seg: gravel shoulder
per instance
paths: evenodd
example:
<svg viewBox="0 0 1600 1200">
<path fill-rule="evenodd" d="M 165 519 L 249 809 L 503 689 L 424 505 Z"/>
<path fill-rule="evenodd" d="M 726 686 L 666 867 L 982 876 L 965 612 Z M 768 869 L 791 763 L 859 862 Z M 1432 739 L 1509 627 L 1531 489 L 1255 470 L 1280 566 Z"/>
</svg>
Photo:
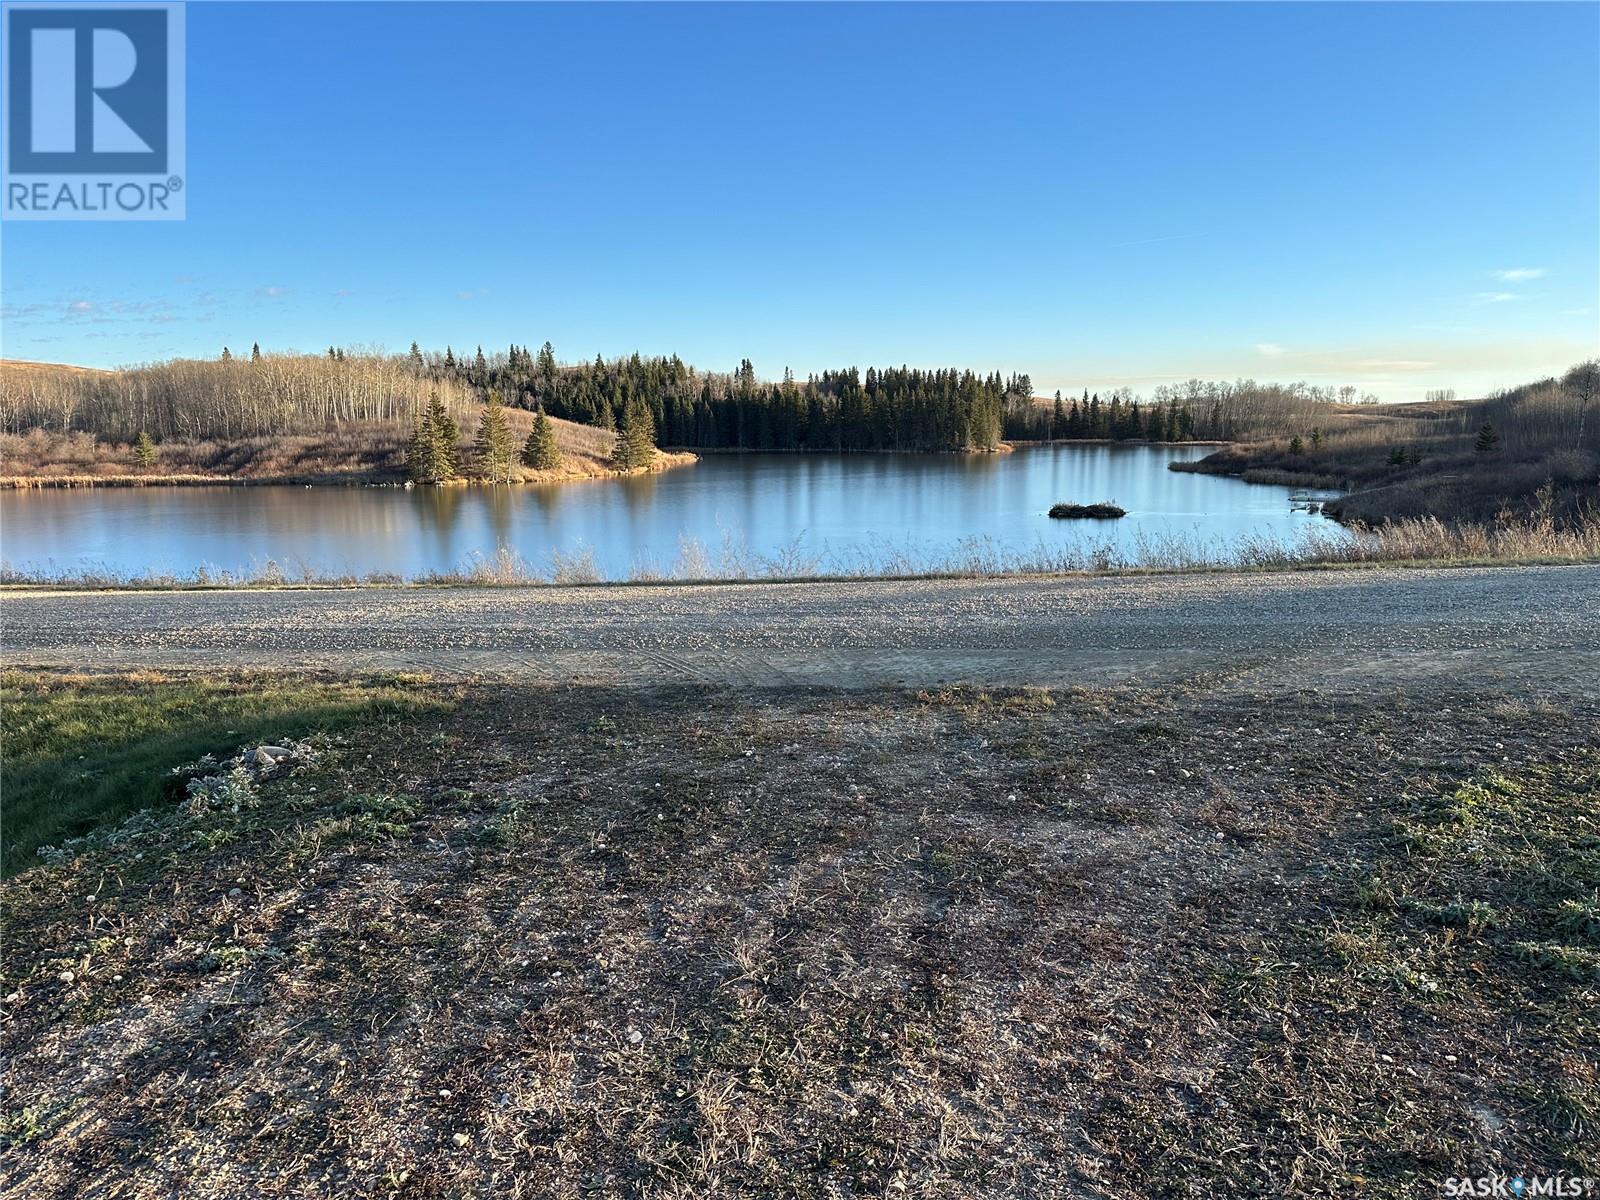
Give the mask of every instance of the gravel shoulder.
<svg viewBox="0 0 1600 1200">
<path fill-rule="evenodd" d="M 741 687 L 933 685 L 958 682 L 1002 685 L 1153 682 L 1219 672 L 1253 685 L 1359 690 L 1403 680 L 1492 678 L 1588 691 L 1600 686 L 1600 565 L 1553 567 L 1050 578 L 639 586 L 72 593 L 16 590 L 0 598 L 5 664 L 93 669 L 241 667 L 421 671 L 448 678 L 495 677 L 617 685 L 691 683 Z"/>
</svg>

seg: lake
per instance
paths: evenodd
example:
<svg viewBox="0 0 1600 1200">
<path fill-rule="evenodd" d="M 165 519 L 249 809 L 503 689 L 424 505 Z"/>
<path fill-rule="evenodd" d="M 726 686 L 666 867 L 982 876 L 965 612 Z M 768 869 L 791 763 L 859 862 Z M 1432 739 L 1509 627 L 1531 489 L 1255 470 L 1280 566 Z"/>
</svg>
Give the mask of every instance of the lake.
<svg viewBox="0 0 1600 1200">
<path fill-rule="evenodd" d="M 0 555 L 11 570 L 50 573 L 100 570 L 121 573 L 258 570 L 271 559 L 287 573 L 418 575 L 454 571 L 506 548 L 548 574 L 555 554 L 591 559 L 605 579 L 651 572 L 861 570 L 900 570 L 1060 561 L 1066 556 L 1108 552 L 1125 559 L 1172 537 L 1217 551 L 1246 534 L 1293 540 L 1306 528 L 1337 531 L 1329 520 L 1290 508 L 1290 489 L 1167 470 L 1168 462 L 1205 455 L 1205 446 L 1028 446 L 1008 455 L 708 455 L 695 465 L 651 476 L 528 487 L 418 489 L 339 487 L 106 488 L 0 492 Z M 1129 510 L 1119 521 L 1059 521 L 1044 515 L 1052 503 L 1111 500 Z"/>
</svg>

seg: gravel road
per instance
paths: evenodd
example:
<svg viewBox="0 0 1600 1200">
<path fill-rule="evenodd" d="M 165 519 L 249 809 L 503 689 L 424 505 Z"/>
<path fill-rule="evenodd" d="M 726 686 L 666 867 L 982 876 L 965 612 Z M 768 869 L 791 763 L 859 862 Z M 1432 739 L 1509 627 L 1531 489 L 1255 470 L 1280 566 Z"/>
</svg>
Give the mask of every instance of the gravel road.
<svg viewBox="0 0 1600 1200">
<path fill-rule="evenodd" d="M 735 687 L 929 685 L 947 682 L 1048 685 L 1161 680 L 1210 673 L 1250 687 L 1358 689 L 1423 680 L 1593 693 L 1600 688 L 1600 565 L 1554 567 L 964 580 L 868 581 L 743 585 L 69 593 L 32 590 L 0 596 L 0 659 L 10 665 L 110 668 L 232 666 L 405 671 L 646 685 L 694 681 Z"/>
</svg>

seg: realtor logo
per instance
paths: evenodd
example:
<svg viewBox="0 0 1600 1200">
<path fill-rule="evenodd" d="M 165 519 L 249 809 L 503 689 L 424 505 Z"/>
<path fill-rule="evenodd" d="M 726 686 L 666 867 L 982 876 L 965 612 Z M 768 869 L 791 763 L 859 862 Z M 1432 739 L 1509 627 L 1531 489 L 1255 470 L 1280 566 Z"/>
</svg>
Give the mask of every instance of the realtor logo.
<svg viewBox="0 0 1600 1200">
<path fill-rule="evenodd" d="M 6 219 L 183 219 L 184 166 L 183 5 L 175 3 L 77 4 L 10 3 L 3 6 L 5 84 L 3 214 Z"/>
</svg>

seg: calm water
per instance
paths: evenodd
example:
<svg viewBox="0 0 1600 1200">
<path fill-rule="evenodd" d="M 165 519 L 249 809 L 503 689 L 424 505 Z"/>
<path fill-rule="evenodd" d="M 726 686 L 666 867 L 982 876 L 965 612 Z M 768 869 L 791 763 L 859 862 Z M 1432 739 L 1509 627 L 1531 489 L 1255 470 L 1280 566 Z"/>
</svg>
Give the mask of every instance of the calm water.
<svg viewBox="0 0 1600 1200">
<path fill-rule="evenodd" d="M 538 568 L 549 569 L 553 553 L 590 553 L 606 578 L 624 578 L 641 567 L 671 571 L 687 538 L 699 542 L 713 566 L 728 552 L 770 559 L 788 552 L 808 567 L 931 564 L 970 552 L 973 538 L 995 555 L 1042 555 L 1107 543 L 1130 555 L 1141 541 L 1173 534 L 1215 546 L 1252 532 L 1293 539 L 1306 527 L 1335 528 L 1322 517 L 1290 510 L 1289 489 L 1166 470 L 1167 462 L 1203 455 L 1202 447 L 1031 447 L 1003 456 L 707 456 L 699 464 L 654 476 L 527 488 L 440 489 L 253 487 L 48 490 L 0 492 L 0 554 L 11 569 L 193 572 L 200 565 L 232 571 L 257 569 L 271 559 L 290 571 L 405 575 L 459 569 L 474 557 L 509 548 Z M 1053 521 L 1044 515 L 1052 502 L 1114 500 L 1130 516 L 1113 522 Z"/>
</svg>

